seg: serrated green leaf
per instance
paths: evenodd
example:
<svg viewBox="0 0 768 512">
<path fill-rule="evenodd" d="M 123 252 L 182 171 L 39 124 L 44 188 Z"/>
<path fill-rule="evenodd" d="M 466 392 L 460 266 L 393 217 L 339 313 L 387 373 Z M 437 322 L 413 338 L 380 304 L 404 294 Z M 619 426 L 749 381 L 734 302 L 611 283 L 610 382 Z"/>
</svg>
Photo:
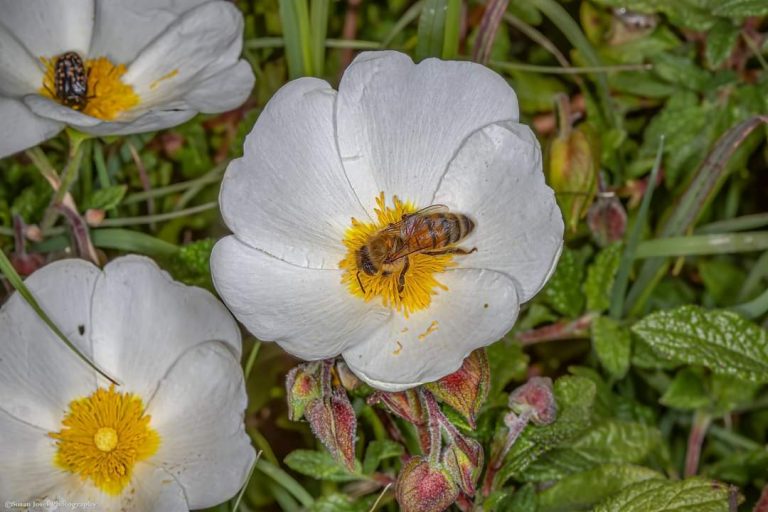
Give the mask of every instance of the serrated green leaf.
<svg viewBox="0 0 768 512">
<path fill-rule="evenodd" d="M 633 366 L 644 369 L 661 370 L 668 370 L 676 368 L 680 366 L 680 362 L 668 358 L 658 354 L 640 337 L 635 335 L 633 339 L 633 346 L 631 362 Z"/>
<path fill-rule="evenodd" d="M 127 189 L 127 185 L 117 185 L 100 189 L 96 191 L 90 196 L 86 200 L 83 205 L 83 209 L 97 209 L 108 210 L 116 207 L 121 203 L 126 193 Z"/>
<path fill-rule="evenodd" d="M 592 264 L 588 267 L 586 280 L 584 284 L 584 293 L 586 297 L 587 309 L 594 312 L 602 312 L 607 310 L 610 306 L 611 292 L 621 257 L 622 246 L 619 242 L 600 251 Z"/>
<path fill-rule="evenodd" d="M 768 3 L 764 0 L 722 0 L 715 8 L 713 12 L 719 16 L 736 17 L 759 16 L 768 15 Z"/>
<path fill-rule="evenodd" d="M 605 464 L 584 472 L 567 476 L 553 486 L 548 488 L 539 494 L 539 512 L 568 512 L 588 509 L 595 504 L 618 492 L 623 488 L 638 482 L 654 479 L 660 479 L 664 476 L 655 470 L 639 466 L 627 464 Z"/>
<path fill-rule="evenodd" d="M 297 472 L 319 480 L 324 480 L 340 482 L 359 480 L 363 477 L 359 474 L 349 472 L 341 465 L 337 463 L 329 453 L 310 450 L 303 450 L 299 449 L 292 452 L 286 457 L 284 461 L 287 466 Z M 357 463 L 359 471 L 359 463 Z"/>
<path fill-rule="evenodd" d="M 600 362 L 613 377 L 619 379 L 625 376 L 629 368 L 631 349 L 631 336 L 629 330 L 618 321 L 608 317 L 598 317 L 593 320 L 592 327 L 592 340 L 593 346 Z"/>
<path fill-rule="evenodd" d="M 388 458 L 397 457 L 401 456 L 404 452 L 403 446 L 393 441 L 385 440 L 375 440 L 369 443 L 365 455 L 363 463 L 363 473 L 370 474 L 374 472 L 382 461 Z"/>
<path fill-rule="evenodd" d="M 731 21 L 722 19 L 717 22 L 708 33 L 706 41 L 706 47 L 705 54 L 707 61 L 711 68 L 717 68 L 730 56 L 739 37 L 740 31 Z"/>
<path fill-rule="evenodd" d="M 538 512 L 538 498 L 534 486 L 530 484 L 526 484 L 516 490 L 509 500 L 504 504 L 506 508 L 500 510 L 509 510 L 517 512 Z"/>
<path fill-rule="evenodd" d="M 674 510 L 676 512 L 729 512 L 729 490 L 724 484 L 703 478 L 692 478 L 682 481 L 649 480 L 634 484 L 624 489 L 618 494 L 604 501 L 594 508 L 594 512 L 662 512 Z"/>
<path fill-rule="evenodd" d="M 316 501 L 308 508 L 308 512 L 368 512 L 376 498 L 376 495 L 370 497 L 362 498 L 355 500 L 348 496 L 340 493 L 335 493 L 321 498 Z"/>
<path fill-rule="evenodd" d="M 538 426 L 528 425 L 512 448 L 507 458 L 507 464 L 503 466 L 498 475 L 499 482 L 503 482 L 513 475 L 519 476 L 531 464 L 547 452 L 572 441 L 580 436 L 592 423 L 591 417 L 596 395 L 596 387 L 594 383 L 586 378 L 571 376 L 565 376 L 557 380 L 554 385 L 554 393 L 558 408 L 557 420 L 548 426 Z"/>
<path fill-rule="evenodd" d="M 556 269 L 552 277 L 542 293 L 544 301 L 561 314 L 573 318 L 580 314 L 584 306 L 584 296 L 581 291 L 581 286 L 584 275 L 584 270 L 583 266 L 572 250 L 564 249 L 562 253 Z"/>
<path fill-rule="evenodd" d="M 753 382 L 768 382 L 768 337 L 765 330 L 735 313 L 727 311 L 705 310 L 697 306 L 689 305 L 674 310 L 657 312 L 647 316 L 631 328 L 639 336 L 657 353 L 674 361 L 705 366 L 716 373 L 737 376 Z"/>
<path fill-rule="evenodd" d="M 666 406 L 678 409 L 689 410 L 695 410 L 706 406 L 710 404 L 711 400 L 707 391 L 704 379 L 700 372 L 690 368 L 684 368 L 678 372 L 672 382 L 663 395 L 658 401 Z"/>
<path fill-rule="evenodd" d="M 574 473 L 580 473 L 605 463 L 638 463 L 644 460 L 659 444 L 661 436 L 659 431 L 654 427 L 640 423 L 610 420 L 601 423 L 567 445 L 550 451 L 530 465 L 521 477 L 524 481 L 541 481 L 556 480 Z"/>
</svg>

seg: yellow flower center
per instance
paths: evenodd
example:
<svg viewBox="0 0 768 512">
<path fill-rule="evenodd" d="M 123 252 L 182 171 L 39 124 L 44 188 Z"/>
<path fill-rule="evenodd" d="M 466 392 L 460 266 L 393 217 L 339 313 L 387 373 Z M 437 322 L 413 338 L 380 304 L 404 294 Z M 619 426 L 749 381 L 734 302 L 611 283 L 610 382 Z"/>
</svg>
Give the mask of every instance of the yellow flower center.
<svg viewBox="0 0 768 512">
<path fill-rule="evenodd" d="M 125 64 L 115 65 L 106 57 L 85 60 L 82 70 L 79 66 L 81 62 L 75 53 L 75 61 L 70 60 L 71 52 L 49 59 L 44 57 L 40 58 L 46 68 L 42 86 L 39 90 L 40 94 L 88 115 L 107 121 L 115 120 L 121 114 L 139 104 L 140 99 L 131 86 L 122 82 L 122 77 L 127 71 Z M 78 87 L 77 82 L 84 82 L 86 87 Z"/>
<path fill-rule="evenodd" d="M 406 317 L 411 313 L 428 308 L 438 289 L 449 289 L 436 279 L 436 275 L 455 265 L 450 254 L 432 255 L 416 251 L 390 262 L 385 256 L 408 251 L 396 250 L 404 241 L 401 234 L 390 228 L 402 221 L 404 215 L 416 212 L 417 208 L 409 202 L 403 202 L 395 195 L 392 200 L 393 206 L 387 207 L 383 191 L 376 201 L 378 206 L 375 210 L 377 222 L 361 222 L 353 217 L 351 226 L 346 232 L 343 242 L 347 249 L 347 255 L 338 265 L 345 270 L 342 280 L 351 294 L 369 301 L 378 297 L 384 305 L 403 313 Z M 367 257 L 361 259 L 361 253 Z"/>
<path fill-rule="evenodd" d="M 58 448 L 54 462 L 58 467 L 81 476 L 82 479 L 90 479 L 93 484 L 107 494 L 119 495 L 131 480 L 134 464 L 147 459 L 157 452 L 160 441 L 157 432 L 149 427 L 151 417 L 145 414 L 143 401 L 136 394 L 116 392 L 113 385 L 108 389 L 100 388 L 88 397 L 74 400 L 69 405 L 69 409 L 62 422 L 62 430 L 48 435 L 57 441 Z"/>
</svg>

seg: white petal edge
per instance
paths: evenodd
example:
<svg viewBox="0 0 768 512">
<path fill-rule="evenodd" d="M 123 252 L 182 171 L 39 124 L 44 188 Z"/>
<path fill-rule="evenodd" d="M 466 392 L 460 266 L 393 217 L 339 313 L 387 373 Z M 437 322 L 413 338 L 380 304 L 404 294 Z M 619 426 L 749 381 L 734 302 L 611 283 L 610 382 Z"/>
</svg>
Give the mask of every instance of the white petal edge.
<svg viewBox="0 0 768 512">
<path fill-rule="evenodd" d="M 352 296 L 341 282 L 342 272 L 338 270 L 307 269 L 275 258 L 248 246 L 232 235 L 219 241 L 214 248 L 211 258 L 211 269 L 215 287 L 224 301 L 236 317 L 260 340 L 277 342 L 287 352 L 306 360 L 315 360 L 333 357 L 370 336 L 385 323 L 391 314 L 390 310 L 373 301 L 367 303 L 359 298 Z"/>
<path fill-rule="evenodd" d="M 347 252 L 342 242 L 346 231 L 351 225 L 351 217 L 368 218 L 346 179 L 334 140 L 334 108 L 336 93 L 325 81 L 313 78 L 301 78 L 284 85 L 268 103 L 245 142 L 244 156 L 230 163 L 223 179 L 220 196 L 221 213 L 226 223 L 239 239 L 278 258 L 297 265 L 313 268 L 336 269 Z"/>
<path fill-rule="evenodd" d="M 93 0 L 72 0 L 60 1 L 40 0 L 0 0 L 0 23 L 6 26 L 25 46 L 34 58 L 45 57 L 50 58 L 68 51 L 76 51 L 83 56 L 87 55 L 93 30 L 95 8 Z"/>
<path fill-rule="evenodd" d="M 6 28 L 1 24 L 2 20 L 0 18 L 0 95 L 5 95 L 11 97 L 16 97 L 31 93 L 42 87 L 44 73 L 42 63 L 29 53 L 20 41 Z M 13 2 L 20 6 L 23 2 Z"/>
<path fill-rule="evenodd" d="M 437 380 L 456 371 L 469 353 L 478 348 L 489 345 L 503 337 L 514 325 L 519 309 L 516 284 L 504 274 L 487 270 L 453 269 L 441 274 L 437 279 L 449 288 L 435 295 L 429 308 L 412 314 L 407 318 L 398 314 L 374 335 L 345 351 L 342 355 L 352 371 L 371 386 L 384 391 L 399 391 Z"/>
<path fill-rule="evenodd" d="M 29 501 L 34 497 L 43 496 L 65 483 L 68 479 L 66 474 L 53 465 L 56 448 L 55 441 L 49 437 L 46 430 L 22 422 L 0 409 L 0 431 L 2 435 L 0 442 L 0 498 L 1 503 Z"/>
<path fill-rule="evenodd" d="M 188 92 L 183 99 L 191 108 L 200 112 L 209 113 L 225 112 L 237 108 L 247 100 L 254 86 L 255 78 L 251 64 L 241 59 L 238 63 L 195 85 L 193 89 Z"/>
<path fill-rule="evenodd" d="M 235 357 L 239 358 L 241 353 L 240 333 L 235 321 L 223 305 L 210 292 L 174 281 L 149 258 L 134 256 L 125 256 L 114 260 L 107 265 L 95 286 L 92 336 L 94 355 L 97 364 L 121 380 L 123 388 L 147 399 L 153 395 L 160 381 L 179 357 L 192 347 L 204 341 L 215 340 L 226 344 Z"/>
<path fill-rule="evenodd" d="M 468 248 L 477 247 L 477 253 L 455 258 L 461 268 L 478 268 L 494 270 L 505 273 L 520 285 L 520 301 L 527 302 L 541 289 L 555 268 L 563 243 L 563 219 L 552 190 L 544 182 L 541 151 L 535 136 L 527 126 L 516 123 L 504 123 L 487 126 L 469 137 L 451 163 L 435 196 L 434 202 L 447 205 L 453 210 L 470 215 L 475 222 L 475 229 L 461 245 Z"/>
<path fill-rule="evenodd" d="M 131 86 L 140 97 L 142 106 L 156 106 L 181 97 L 199 81 L 210 77 L 209 67 L 215 72 L 235 64 L 238 60 L 242 48 L 243 14 L 231 2 L 213 1 L 198 6 L 187 11 L 159 35 L 156 39 L 146 46 L 130 65 L 122 81 Z"/>
<path fill-rule="evenodd" d="M 38 116 L 20 101 L 8 98 L 0 97 L 0 118 L 2 122 L 0 126 L 0 159 L 28 148 L 35 146 L 59 133 L 64 127 L 63 123 Z"/>
<path fill-rule="evenodd" d="M 242 486 L 255 459 L 255 453 L 244 427 L 244 414 L 248 398 L 246 394 L 242 370 L 238 362 L 221 343 L 208 342 L 191 349 L 180 358 L 163 379 L 155 396 L 148 405 L 147 412 L 152 418 L 152 427 L 156 429 L 161 438 L 160 448 L 153 458 L 153 463 L 166 469 L 183 486 L 190 509 L 201 509 L 216 505 L 234 496 Z"/>
<path fill-rule="evenodd" d="M 45 498 L 61 504 L 49 510 L 57 512 L 70 512 L 74 510 L 94 510 L 100 512 L 189 512 L 189 507 L 183 489 L 170 473 L 163 469 L 142 461 L 135 466 L 132 480 L 120 495 L 112 496 L 104 493 L 88 481 L 84 482 L 76 475 L 70 475 L 70 480 Z"/>
<path fill-rule="evenodd" d="M 364 205 L 372 211 L 377 196 L 381 191 L 413 202 L 420 208 L 428 205 L 449 162 L 465 138 L 477 129 L 490 123 L 508 120 L 517 121 L 519 114 L 517 98 L 513 90 L 500 75 L 476 63 L 427 59 L 415 65 L 406 54 L 390 51 L 362 52 L 345 71 L 339 87 L 336 118 L 339 150 L 350 181 Z"/>
<path fill-rule="evenodd" d="M 128 63 L 134 60 L 141 50 L 160 34 L 184 12 L 210 0 L 132 0 L 128 2 L 124 0 L 99 0 L 96 5 L 96 20 L 89 54 L 95 57 L 106 56 L 116 63 Z"/>
<path fill-rule="evenodd" d="M 13 417 L 49 431 L 58 431 L 63 417 L 71 400 L 90 394 L 96 384 L 95 373 L 71 351 L 44 323 L 18 293 L 14 293 L 0 309 L 0 406 Z M 91 354 L 90 338 L 92 330 L 91 301 L 96 281 L 100 273 L 97 267 L 82 260 L 68 259 L 49 264 L 27 278 L 25 284 L 51 319 L 86 356 Z"/>
</svg>

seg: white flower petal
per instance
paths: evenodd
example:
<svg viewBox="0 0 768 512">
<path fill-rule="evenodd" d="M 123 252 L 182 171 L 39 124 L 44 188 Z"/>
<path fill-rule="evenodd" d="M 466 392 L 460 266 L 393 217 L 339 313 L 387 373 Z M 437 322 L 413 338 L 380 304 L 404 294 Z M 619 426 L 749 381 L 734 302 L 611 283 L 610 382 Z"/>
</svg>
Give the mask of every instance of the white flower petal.
<svg viewBox="0 0 768 512">
<path fill-rule="evenodd" d="M 502 77 L 487 68 L 474 63 L 426 59 L 416 66 L 406 54 L 388 51 L 361 53 L 345 72 L 340 83 L 337 104 L 337 134 L 340 153 L 352 186 L 365 205 L 372 209 L 379 192 L 398 195 L 401 199 L 412 201 L 420 207 L 429 205 L 449 162 L 464 139 L 478 128 L 494 122 L 519 119 L 518 104 L 515 93 Z"/>
<path fill-rule="evenodd" d="M 99 119 L 65 106 L 47 97 L 36 94 L 31 94 L 24 97 L 23 100 L 27 107 L 38 116 L 82 129 L 94 127 L 104 122 Z"/>
<path fill-rule="evenodd" d="M 242 48 L 243 18 L 241 12 L 230 2 L 216 1 L 203 4 L 186 12 L 140 53 L 124 75 L 123 81 L 132 86 L 141 99 L 142 105 L 155 105 L 181 97 L 199 81 L 211 77 L 210 68 L 217 71 L 236 63 Z"/>
<path fill-rule="evenodd" d="M 60 1 L 40 0 L 0 0 L 0 22 L 17 37 L 34 57 L 53 57 L 67 51 L 76 51 L 82 55 L 87 55 L 92 35 L 95 9 L 93 0 L 72 0 Z"/>
<path fill-rule="evenodd" d="M 224 177 L 220 197 L 221 210 L 226 223 L 239 239 L 276 257 L 297 265 L 315 268 L 337 269 L 346 252 L 342 240 L 351 223 L 351 217 L 366 219 L 367 215 L 357 199 L 345 176 L 334 140 L 334 105 L 337 95 L 326 82 L 313 78 L 302 78 L 284 85 L 268 103 L 246 140 L 244 157 L 231 163 Z"/>
<path fill-rule="evenodd" d="M 194 117 L 198 112 L 184 108 L 180 110 L 174 109 L 170 106 L 165 107 L 161 110 L 155 110 L 140 115 L 131 121 L 123 122 L 102 122 L 94 126 L 76 126 L 79 130 L 92 135 L 102 136 L 115 135 L 124 135 L 136 133 L 151 132 L 179 125 Z"/>
<path fill-rule="evenodd" d="M 34 92 L 42 86 L 44 73 L 42 63 L 29 53 L 18 39 L 7 29 L 2 24 L 2 18 L 0 18 L 0 94 L 11 96 L 20 96 Z M 5 4 L 0 2 L 0 10 Z M 13 3 L 19 5 L 22 3 Z"/>
<path fill-rule="evenodd" d="M 485 127 L 474 134 L 467 140 L 451 163 L 435 197 L 435 202 L 471 216 L 476 224 L 474 231 L 461 245 L 466 248 L 477 247 L 478 251 L 470 255 L 456 257 L 461 268 L 485 268 L 505 273 L 520 284 L 520 302 L 529 301 L 542 287 L 554 269 L 562 246 L 564 224 L 552 190 L 545 184 L 539 145 L 534 135 L 527 126 L 515 123 L 505 123 Z"/>
<path fill-rule="evenodd" d="M 0 502 L 5 503 L 9 501 L 24 501 L 47 494 L 68 480 L 67 474 L 54 466 L 55 442 L 48 435 L 47 431 L 20 421 L 0 409 L 0 430 L 2 437 L 0 444 Z"/>
<path fill-rule="evenodd" d="M 342 355 L 352 371 L 372 386 L 387 391 L 398 391 L 437 380 L 457 370 L 471 351 L 490 344 L 504 336 L 514 324 L 519 308 L 519 303 L 515 283 L 503 274 L 487 270 L 455 269 L 439 275 L 438 279 L 450 289 L 434 296 L 429 308 L 412 314 L 407 318 L 398 314 L 374 335 L 347 349 Z"/>
<path fill-rule="evenodd" d="M 246 328 L 261 340 L 278 342 L 286 351 L 306 360 L 314 360 L 332 357 L 373 334 L 390 316 L 390 311 L 374 301 L 368 303 L 351 295 L 341 283 L 342 271 L 309 269 L 278 260 L 246 245 L 232 235 L 217 242 L 211 257 L 212 276 L 217 290 L 230 309 Z"/>
<path fill-rule="evenodd" d="M 191 349 L 180 358 L 161 382 L 156 395 L 148 406 L 147 413 L 152 417 L 151 424 L 161 437 L 160 447 L 152 462 L 165 468 L 184 488 L 190 509 L 199 509 L 214 506 L 232 497 L 240 489 L 255 458 L 255 452 L 245 431 L 243 417 L 247 402 L 242 370 L 238 362 L 223 344 L 210 342 Z"/>
<path fill-rule="evenodd" d="M 95 375 L 44 323 L 20 295 L 15 292 L 0 310 L 0 403 L 2 408 L 16 418 L 50 431 L 58 431 L 62 417 L 74 397 L 89 395 L 96 383 Z M 39 270 L 26 279 L 25 283 L 42 307 L 72 343 L 87 355 L 91 353 L 90 339 L 92 328 L 91 301 L 99 270 L 94 266 L 81 260 L 70 259 L 52 263 Z"/>
<path fill-rule="evenodd" d="M 56 135 L 63 127 L 62 123 L 37 116 L 19 100 L 0 97 L 0 137 L 0 159 L 4 157 L 36 145 Z"/>
<path fill-rule="evenodd" d="M 113 260 L 105 268 L 95 287 L 92 338 L 96 362 L 121 380 L 127 390 L 144 397 L 151 397 L 161 379 L 182 353 L 203 341 L 214 340 L 224 342 L 239 359 L 241 348 L 239 331 L 234 320 L 224 306 L 208 291 L 175 282 L 150 259 L 136 256 L 128 256 Z"/>
<path fill-rule="evenodd" d="M 47 496 L 47 500 L 61 504 L 48 510 L 52 512 L 70 512 L 74 510 L 92 510 L 100 512 L 185 512 L 189 511 L 183 488 L 167 471 L 147 463 L 139 463 L 134 468 L 134 474 L 130 483 L 119 496 L 107 495 L 88 481 L 83 482 L 78 476 L 71 474 L 71 480 Z M 77 504 L 78 508 L 73 508 L 73 504 Z"/>
<path fill-rule="evenodd" d="M 184 12 L 210 0 L 99 0 L 96 6 L 96 21 L 89 55 L 96 57 L 105 56 L 117 63 L 127 63 L 132 61 L 145 46 L 160 34 Z"/>
<path fill-rule="evenodd" d="M 207 113 L 225 112 L 237 108 L 245 102 L 253 88 L 255 79 L 252 67 L 247 61 L 241 60 L 236 64 L 195 85 L 191 91 L 185 95 L 184 101 L 197 111 Z"/>
</svg>

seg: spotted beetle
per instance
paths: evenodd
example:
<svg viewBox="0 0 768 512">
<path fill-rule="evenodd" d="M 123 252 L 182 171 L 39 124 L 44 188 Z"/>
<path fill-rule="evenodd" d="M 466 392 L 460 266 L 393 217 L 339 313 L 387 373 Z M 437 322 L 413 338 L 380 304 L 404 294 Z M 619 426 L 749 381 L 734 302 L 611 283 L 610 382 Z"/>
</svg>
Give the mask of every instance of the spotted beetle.
<svg viewBox="0 0 768 512">
<path fill-rule="evenodd" d="M 77 110 L 82 110 L 86 106 L 88 99 L 88 74 L 81 58 L 76 52 L 67 52 L 56 57 L 54 68 L 54 90 L 55 96 L 64 105 Z"/>
</svg>

